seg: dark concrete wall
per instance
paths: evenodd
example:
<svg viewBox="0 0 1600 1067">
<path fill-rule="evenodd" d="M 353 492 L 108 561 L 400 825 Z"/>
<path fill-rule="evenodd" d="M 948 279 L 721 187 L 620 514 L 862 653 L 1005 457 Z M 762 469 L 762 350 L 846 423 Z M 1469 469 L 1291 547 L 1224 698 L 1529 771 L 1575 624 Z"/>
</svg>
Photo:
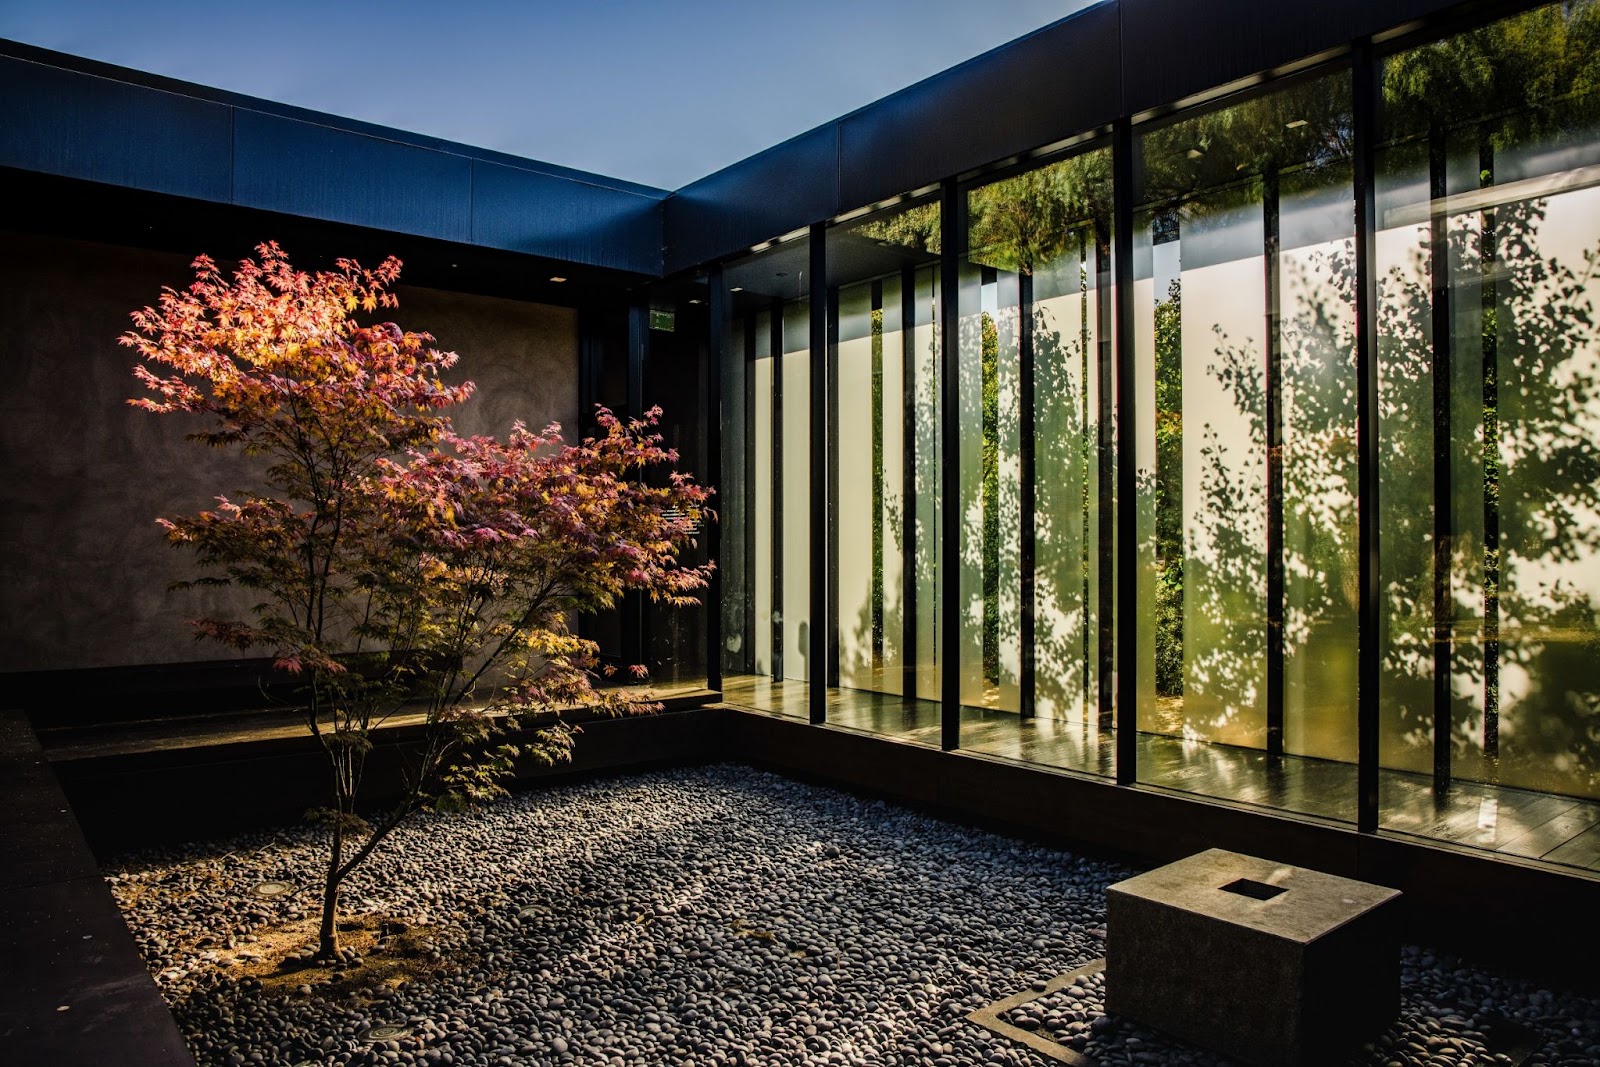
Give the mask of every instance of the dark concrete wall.
<svg viewBox="0 0 1600 1067">
<path fill-rule="evenodd" d="M 464 434 L 491 434 L 504 437 L 518 418 L 535 430 L 557 420 L 571 437 L 578 420 L 578 330 L 575 310 L 512 300 L 403 286 L 398 289 L 399 307 L 394 317 L 403 327 L 433 333 L 438 347 L 461 355 L 453 379 L 471 379 L 478 387 L 473 399 L 451 414 L 458 431 Z"/>
<path fill-rule="evenodd" d="M 183 285 L 190 276 L 184 257 L 60 239 L 0 233 L 0 634 L 0 673 L 228 659 L 228 649 L 194 642 L 184 620 L 201 615 L 232 613 L 251 602 L 225 592 L 167 592 L 169 582 L 194 574 L 190 559 L 166 545 L 154 517 L 196 510 L 245 483 L 248 470 L 235 455 L 206 450 L 182 439 L 195 425 L 179 416 L 155 416 L 128 406 L 127 398 L 137 395 L 132 352 L 116 344 L 132 309 L 154 302 L 162 285 Z M 553 419 L 574 426 L 577 413 L 577 315 L 567 308 L 403 287 L 396 322 L 435 334 L 440 346 L 461 353 L 456 375 L 477 381 L 479 394 L 456 414 L 462 432 L 503 434 L 516 417 L 538 427 Z"/>
</svg>

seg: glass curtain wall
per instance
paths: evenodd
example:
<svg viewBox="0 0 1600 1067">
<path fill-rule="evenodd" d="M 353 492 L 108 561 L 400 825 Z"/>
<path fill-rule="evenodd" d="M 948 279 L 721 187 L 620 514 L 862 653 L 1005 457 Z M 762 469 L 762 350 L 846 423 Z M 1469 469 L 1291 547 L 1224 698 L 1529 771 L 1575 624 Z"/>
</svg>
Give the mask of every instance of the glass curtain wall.
<svg viewBox="0 0 1600 1067">
<path fill-rule="evenodd" d="M 942 686 L 955 683 L 964 749 L 1109 774 L 1118 704 L 1136 715 L 1137 781 L 1323 818 L 1356 821 L 1359 708 L 1377 709 L 1380 826 L 1579 867 L 1600 868 L 1600 3 L 1578 0 L 1380 49 L 1378 138 L 1356 145 L 1353 72 L 1338 63 L 1134 129 L 1132 337 L 1112 337 L 1110 152 L 1095 143 L 962 185 L 962 220 L 941 219 L 933 203 L 904 203 L 828 230 L 826 383 L 810 382 L 808 242 L 785 242 L 726 268 L 731 326 L 724 372 L 724 669 L 732 702 L 804 715 L 807 681 L 829 684 L 828 721 L 937 744 Z M 1358 482 L 1355 152 L 1374 160 L 1378 482 Z M 812 479 L 824 479 L 829 502 L 827 664 L 807 663 Z M 1136 677 L 1114 676 L 1115 522 L 1135 523 Z M 1133 359 L 1135 494 L 1115 507 L 1114 389 L 1118 354 Z M 940 269 L 955 277 L 957 440 L 940 441 Z M 1359 507 L 1378 508 L 1378 630 L 1359 634 Z M 827 470 L 809 470 L 811 397 L 828 402 Z M 1378 651 L 1378 691 L 1358 692 L 1361 641 Z M 958 567 L 939 572 L 940 529 L 948 521 L 959 536 Z M 965 243 L 955 263 L 941 265 L 940 228 Z M 938 497 L 945 463 L 955 463 L 956 500 Z M 956 633 L 940 633 L 943 609 L 955 607 Z"/>
<path fill-rule="evenodd" d="M 941 216 L 938 202 L 895 206 L 831 228 L 827 235 L 829 311 L 829 434 L 831 603 L 836 608 L 830 642 L 833 660 L 828 722 L 937 743 L 939 676 L 936 618 L 941 590 L 937 565 L 939 545 L 938 337 L 935 329 Z"/>
<path fill-rule="evenodd" d="M 730 703 L 800 717 L 807 716 L 806 683 L 812 676 L 809 652 L 810 543 L 809 530 L 811 483 L 810 444 L 809 241 L 801 237 L 729 265 L 723 274 L 729 297 L 729 332 L 723 346 L 723 483 L 718 504 L 722 518 L 724 695 Z"/>
<path fill-rule="evenodd" d="M 1111 775 L 1115 581 L 1111 219 L 1111 150 L 1101 147 L 978 186 L 966 194 L 967 253 L 961 263 L 959 358 L 962 437 L 955 447 L 960 468 L 960 558 L 962 746 Z"/>
<path fill-rule="evenodd" d="M 1546 6 L 1385 58 L 1382 68 L 1382 117 L 1377 169 L 1382 552 L 1381 825 L 1578 865 L 1600 864 L 1600 831 L 1579 832 L 1599 821 L 1600 763 L 1600 338 L 1600 8 L 1594 2 Z"/>
<path fill-rule="evenodd" d="M 707 285 L 703 277 L 653 287 L 648 295 L 648 342 L 642 389 L 647 405 L 662 408 L 660 431 L 668 445 L 678 452 L 681 465 L 702 480 L 707 469 L 706 383 Z M 706 681 L 706 619 L 703 609 L 671 608 L 640 598 L 641 641 L 647 651 L 651 686 L 659 692 L 700 688 Z M 698 563 L 706 560 L 707 543 L 702 535 L 683 557 Z"/>
<path fill-rule="evenodd" d="M 1139 137 L 1143 178 L 1135 196 L 1135 288 L 1139 427 L 1140 780 L 1233 799 L 1353 821 L 1356 813 L 1357 605 L 1353 133 L 1350 74 L 1342 70 L 1155 128 Z"/>
</svg>

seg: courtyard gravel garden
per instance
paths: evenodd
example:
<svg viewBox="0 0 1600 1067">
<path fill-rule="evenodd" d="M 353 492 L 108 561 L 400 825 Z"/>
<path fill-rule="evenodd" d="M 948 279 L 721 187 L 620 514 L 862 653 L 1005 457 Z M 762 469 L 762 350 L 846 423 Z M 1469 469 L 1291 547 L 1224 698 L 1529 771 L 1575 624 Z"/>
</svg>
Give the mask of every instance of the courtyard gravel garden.
<svg viewBox="0 0 1600 1067">
<path fill-rule="evenodd" d="M 311 958 L 325 845 L 311 829 L 293 828 L 125 857 L 106 874 L 150 968 L 201 1064 L 711 1065 L 1050 1064 L 1043 1054 L 968 1019 L 970 1013 L 1025 990 L 1040 994 L 1002 1020 L 1105 1065 L 1224 1062 L 1103 1014 L 1103 972 L 1046 993 L 1046 981 L 1104 956 L 1104 889 L 1134 870 L 957 826 L 903 808 L 734 765 L 568 783 L 518 795 L 465 816 L 423 816 L 393 834 L 345 887 L 342 964 L 328 968 Z M 1414 947 L 1404 949 L 1402 1018 L 1356 1059 L 1357 1064 L 1575 1064 L 1600 1062 L 1600 1002 L 1487 971 Z"/>
</svg>

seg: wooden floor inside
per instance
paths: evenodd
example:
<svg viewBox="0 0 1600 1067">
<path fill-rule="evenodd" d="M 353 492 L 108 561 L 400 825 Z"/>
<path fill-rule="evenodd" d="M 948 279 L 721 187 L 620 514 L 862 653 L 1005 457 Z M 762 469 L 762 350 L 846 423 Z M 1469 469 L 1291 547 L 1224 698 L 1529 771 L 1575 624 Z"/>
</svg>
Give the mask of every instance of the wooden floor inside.
<svg viewBox="0 0 1600 1067">
<path fill-rule="evenodd" d="M 1437 793 L 1429 776 L 1384 768 L 1379 775 L 1381 829 L 1582 869 L 1600 871 L 1600 803 L 1502 786 L 1457 780 L 1447 792 Z M 1145 733 L 1138 737 L 1137 754 L 1140 782 L 1257 806 L 1348 822 L 1356 820 L 1357 769 L 1354 764 L 1286 755 L 1274 757 L 1260 750 Z M 962 707 L 960 746 L 965 751 L 1107 777 L 1115 775 L 1115 730 L 1095 723 L 1020 716 L 1011 712 Z M 825 701 L 827 725 L 938 748 L 941 734 L 940 704 L 891 694 L 831 687 Z M 808 717 L 808 684 L 747 675 L 723 677 L 724 704 L 800 720 Z"/>
</svg>

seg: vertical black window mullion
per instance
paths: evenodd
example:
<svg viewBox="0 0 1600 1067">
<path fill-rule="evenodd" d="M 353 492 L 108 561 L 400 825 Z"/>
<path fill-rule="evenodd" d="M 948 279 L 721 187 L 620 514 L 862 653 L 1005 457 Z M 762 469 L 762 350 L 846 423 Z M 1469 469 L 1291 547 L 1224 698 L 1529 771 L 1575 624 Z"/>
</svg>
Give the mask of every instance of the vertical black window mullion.
<svg viewBox="0 0 1600 1067">
<path fill-rule="evenodd" d="M 957 504 L 961 497 L 959 453 L 958 443 L 960 439 L 959 340 L 960 315 L 957 297 L 960 286 L 960 261 L 965 248 L 965 220 L 960 192 L 953 178 L 942 182 L 940 220 L 941 234 L 940 287 L 938 302 L 940 423 L 944 455 L 940 458 L 941 523 L 940 566 L 944 587 L 940 601 L 937 627 L 941 684 L 941 748 L 948 751 L 959 747 L 960 723 L 960 663 L 961 659 L 959 578 L 960 572 L 961 518 Z"/>
<path fill-rule="evenodd" d="M 772 575 L 771 580 L 771 614 L 767 623 L 770 627 L 772 655 L 772 675 L 775 682 L 782 682 L 786 676 L 784 665 L 784 630 L 782 620 L 785 606 L 784 573 L 784 531 L 783 512 L 784 490 L 783 441 L 784 424 L 783 395 L 784 336 L 782 303 L 774 300 L 769 313 L 769 357 L 772 361 L 771 491 L 772 495 L 771 544 Z"/>
<path fill-rule="evenodd" d="M 840 647 L 839 622 L 834 607 L 840 603 L 839 550 L 839 525 L 836 502 L 839 498 L 839 441 L 840 437 L 838 396 L 839 294 L 837 287 L 826 287 L 821 290 L 825 297 L 826 317 L 826 423 L 827 535 L 826 562 L 828 615 L 823 617 L 826 640 L 826 685 L 836 687 L 840 684 L 839 669 Z M 819 273 L 813 281 L 813 298 L 816 299 L 817 287 L 823 276 Z M 814 629 L 819 623 L 814 615 L 810 624 Z"/>
<path fill-rule="evenodd" d="M 1263 251 L 1265 306 L 1265 387 L 1267 502 L 1266 555 L 1267 586 L 1266 695 L 1267 752 L 1274 757 L 1284 753 L 1285 673 L 1284 621 L 1285 617 L 1283 479 L 1284 423 L 1282 377 L 1279 178 L 1275 164 L 1268 162 L 1263 173 Z"/>
<path fill-rule="evenodd" d="M 723 371 L 728 326 L 726 310 L 727 304 L 722 266 L 716 265 L 710 269 L 708 280 L 708 320 L 706 344 L 706 388 L 705 407 L 707 483 L 721 493 L 723 487 L 722 438 L 723 414 Z M 722 688 L 723 605 L 724 592 L 723 569 L 720 565 L 721 550 L 721 523 L 702 520 L 707 557 L 719 565 L 713 570 L 705 601 L 705 655 L 707 689 L 718 690 Z"/>
<path fill-rule="evenodd" d="M 754 617 L 755 591 L 759 578 L 755 570 L 756 552 L 756 436 L 754 425 L 756 398 L 754 365 L 756 328 L 755 315 L 747 311 L 744 316 L 740 351 L 744 364 L 744 410 L 747 422 L 744 436 L 745 460 L 744 507 L 745 519 L 743 535 L 745 546 L 744 588 L 738 592 L 744 599 L 745 607 L 740 616 L 745 622 L 745 632 L 741 634 L 740 666 L 750 674 L 755 674 L 755 627 L 765 623 Z"/>
<path fill-rule="evenodd" d="M 1133 299 L 1133 213 L 1135 189 L 1135 143 L 1130 118 L 1120 118 L 1113 126 L 1113 255 L 1116 349 L 1116 529 L 1117 605 L 1116 624 L 1116 779 L 1119 784 L 1133 784 L 1137 779 L 1137 738 L 1136 679 L 1138 675 L 1137 579 L 1139 550 L 1137 526 L 1137 441 L 1135 315 Z M 1113 503 L 1101 500 L 1102 510 Z"/>
<path fill-rule="evenodd" d="M 1030 269 L 1022 269 L 1018 278 L 1019 352 L 1019 453 L 1020 480 L 1019 551 L 1019 634 L 1020 656 L 1019 703 L 1020 718 L 1034 717 L 1036 694 L 1035 663 L 1035 580 L 1036 552 L 1035 363 L 1033 305 L 1034 279 Z"/>
<path fill-rule="evenodd" d="M 1378 828 L 1379 804 L 1381 615 L 1378 500 L 1379 496 L 1377 297 L 1375 233 L 1375 158 L 1380 87 L 1376 62 L 1370 42 L 1357 45 L 1353 62 L 1354 146 L 1353 163 L 1356 206 L 1355 251 L 1356 273 L 1356 329 L 1359 601 L 1358 606 L 1358 831 L 1371 833 Z"/>
<path fill-rule="evenodd" d="M 809 305 L 810 429 L 809 448 L 811 479 L 809 498 L 809 539 L 808 698 L 809 720 L 814 724 L 824 723 L 829 672 L 830 633 L 829 614 L 831 498 L 828 474 L 829 432 L 832 420 L 829 402 L 830 363 L 829 352 L 829 295 L 826 288 L 826 224 L 812 224 L 809 233 L 810 301 Z"/>
</svg>

